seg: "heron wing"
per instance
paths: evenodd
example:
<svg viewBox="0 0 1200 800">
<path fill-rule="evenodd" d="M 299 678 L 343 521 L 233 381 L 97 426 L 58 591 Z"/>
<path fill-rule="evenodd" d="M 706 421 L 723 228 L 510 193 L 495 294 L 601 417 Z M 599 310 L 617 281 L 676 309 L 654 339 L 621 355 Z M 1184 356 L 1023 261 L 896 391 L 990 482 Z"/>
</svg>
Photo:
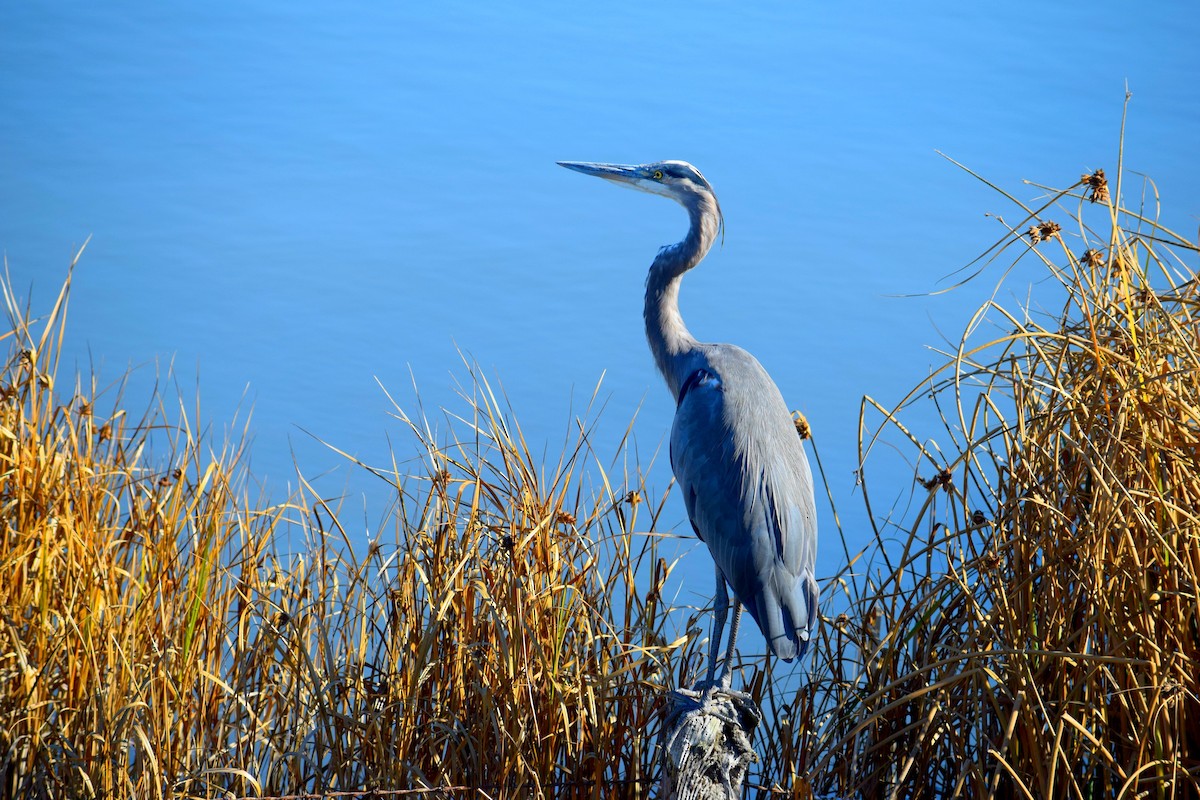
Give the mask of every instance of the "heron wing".
<svg viewBox="0 0 1200 800">
<path fill-rule="evenodd" d="M 671 461 L 693 528 L 701 540 L 705 542 L 725 579 L 753 617 L 776 655 L 787 660 L 803 655 L 817 617 L 817 586 L 813 575 L 816 543 L 816 519 L 812 480 L 803 447 L 777 388 L 757 361 L 744 352 L 732 347 L 696 370 L 682 384 L 671 439 Z"/>
</svg>

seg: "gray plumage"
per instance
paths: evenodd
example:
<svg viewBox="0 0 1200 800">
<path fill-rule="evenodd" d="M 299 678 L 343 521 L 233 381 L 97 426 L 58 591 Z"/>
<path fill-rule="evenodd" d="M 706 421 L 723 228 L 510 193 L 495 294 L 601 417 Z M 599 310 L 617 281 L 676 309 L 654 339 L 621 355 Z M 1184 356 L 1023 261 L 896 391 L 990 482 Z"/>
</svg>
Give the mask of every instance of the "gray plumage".
<svg viewBox="0 0 1200 800">
<path fill-rule="evenodd" d="M 728 605 L 726 581 L 734 591 L 734 620 L 720 682 L 727 687 L 741 603 L 749 610 L 775 655 L 789 661 L 804 654 L 817 620 L 818 587 L 815 580 L 816 516 L 812 477 L 804 449 L 784 400 L 766 371 L 749 353 L 733 345 L 699 343 L 687 329 L 679 312 L 678 297 L 682 276 L 704 258 L 722 227 L 723 216 L 711 186 L 693 165 L 675 160 L 636 166 L 559 161 L 565 167 L 679 201 L 689 214 L 690 228 L 683 242 L 660 249 L 646 280 L 645 317 L 647 336 L 655 361 L 677 405 L 671 437 L 671 461 L 694 531 L 710 550 L 717 567 L 717 593 L 708 679 L 712 682 Z"/>
</svg>

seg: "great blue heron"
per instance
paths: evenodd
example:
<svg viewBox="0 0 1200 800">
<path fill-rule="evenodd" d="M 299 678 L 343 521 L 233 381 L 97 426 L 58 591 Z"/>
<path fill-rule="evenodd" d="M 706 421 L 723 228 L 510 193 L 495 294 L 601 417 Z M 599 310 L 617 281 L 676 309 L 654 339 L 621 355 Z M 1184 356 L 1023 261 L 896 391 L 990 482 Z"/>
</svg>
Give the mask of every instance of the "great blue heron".
<svg viewBox="0 0 1200 800">
<path fill-rule="evenodd" d="M 671 436 L 671 463 L 696 535 L 708 546 L 716 564 L 716 593 L 707 682 L 712 687 L 729 605 L 727 583 L 734 592 L 733 617 L 719 685 L 728 690 L 731 680 L 730 668 L 743 604 L 749 610 L 776 656 L 789 661 L 804 654 L 817 620 L 818 589 L 814 576 L 816 541 L 816 514 L 811 471 L 791 416 L 776 385 L 756 359 L 738 346 L 697 342 L 685 326 L 677 302 L 682 276 L 705 257 L 724 222 L 713 187 L 693 165 L 680 161 L 664 161 L 638 166 L 580 162 L 557 162 L 563 167 L 673 199 L 682 205 L 691 219 L 687 236 L 679 243 L 661 248 L 647 276 L 644 315 L 649 346 L 677 406 Z"/>
</svg>

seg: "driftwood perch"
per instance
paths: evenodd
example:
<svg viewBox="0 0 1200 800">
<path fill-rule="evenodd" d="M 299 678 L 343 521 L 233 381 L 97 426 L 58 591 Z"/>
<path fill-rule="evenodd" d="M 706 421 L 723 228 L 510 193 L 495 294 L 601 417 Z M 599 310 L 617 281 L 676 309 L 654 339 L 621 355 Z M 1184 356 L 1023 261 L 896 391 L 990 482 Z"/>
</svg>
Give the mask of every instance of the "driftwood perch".
<svg viewBox="0 0 1200 800">
<path fill-rule="evenodd" d="M 757 760 L 751 745 L 751 737 L 762 716 L 749 694 L 716 687 L 707 691 L 687 690 L 673 692 L 663 732 L 662 749 L 663 767 L 659 785 L 660 797 L 673 800 L 737 800 L 741 798 L 750 762 Z"/>
</svg>

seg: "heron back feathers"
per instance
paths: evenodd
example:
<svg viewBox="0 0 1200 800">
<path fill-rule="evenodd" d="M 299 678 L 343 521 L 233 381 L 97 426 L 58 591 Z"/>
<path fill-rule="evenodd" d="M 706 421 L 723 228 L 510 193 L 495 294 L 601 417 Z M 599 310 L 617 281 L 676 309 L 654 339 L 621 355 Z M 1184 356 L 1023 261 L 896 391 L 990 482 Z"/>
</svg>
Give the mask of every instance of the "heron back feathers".
<svg viewBox="0 0 1200 800">
<path fill-rule="evenodd" d="M 742 349 L 728 345 L 699 345 L 687 376 L 675 376 L 680 389 L 671 442 L 671 460 L 694 530 L 709 548 L 725 580 L 755 620 L 777 656 L 789 660 L 803 655 L 816 622 L 818 589 L 815 579 L 816 517 L 811 472 L 802 446 L 780 392 L 760 364 Z"/>
</svg>

